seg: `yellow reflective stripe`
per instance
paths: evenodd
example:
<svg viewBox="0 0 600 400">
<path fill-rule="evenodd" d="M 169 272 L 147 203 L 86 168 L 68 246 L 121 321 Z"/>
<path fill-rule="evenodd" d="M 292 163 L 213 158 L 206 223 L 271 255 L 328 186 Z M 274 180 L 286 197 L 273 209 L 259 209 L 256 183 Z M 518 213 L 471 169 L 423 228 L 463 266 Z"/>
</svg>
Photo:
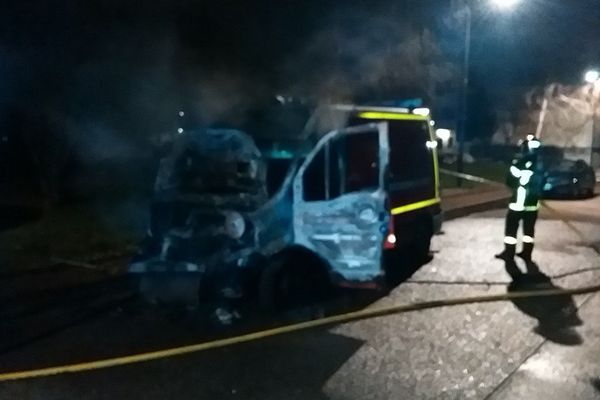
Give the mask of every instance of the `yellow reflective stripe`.
<svg viewBox="0 0 600 400">
<path fill-rule="evenodd" d="M 513 237 L 507 236 L 504 239 L 504 243 L 510 245 L 516 245 L 517 243 L 517 239 Z"/>
<path fill-rule="evenodd" d="M 396 215 L 412 211 L 423 208 L 440 203 L 440 198 L 433 198 L 435 199 L 430 199 L 406 205 L 392 209 L 391 212 L 392 215 Z"/>
<path fill-rule="evenodd" d="M 358 114 L 359 118 L 369 119 L 384 120 L 386 119 L 391 120 L 415 120 L 426 121 L 428 118 L 428 116 L 404 113 L 382 112 L 362 112 Z"/>
<path fill-rule="evenodd" d="M 514 211 L 535 211 L 539 210 L 539 204 L 534 206 L 525 206 L 525 207 L 521 205 L 521 206 L 516 203 L 510 203 L 508 208 Z"/>
<path fill-rule="evenodd" d="M 434 168 L 435 190 L 435 197 L 440 199 L 440 195 L 439 191 L 440 187 L 439 176 L 439 169 L 438 156 L 437 149 L 432 149 L 431 152 L 432 152 Z M 434 135 L 433 128 L 432 130 L 431 125 L 429 125 L 429 134 L 430 140 L 435 140 Z"/>
</svg>

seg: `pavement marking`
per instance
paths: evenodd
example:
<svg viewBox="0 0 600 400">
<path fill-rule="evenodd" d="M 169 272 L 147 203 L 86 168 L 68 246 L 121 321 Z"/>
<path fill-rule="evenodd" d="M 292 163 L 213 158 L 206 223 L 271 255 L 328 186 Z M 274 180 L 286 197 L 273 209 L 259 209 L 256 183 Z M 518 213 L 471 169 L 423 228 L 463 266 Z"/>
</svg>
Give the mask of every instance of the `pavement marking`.
<svg viewBox="0 0 600 400">
<path fill-rule="evenodd" d="M 464 297 L 429 301 L 357 311 L 323 318 L 256 332 L 229 338 L 149 352 L 79 363 L 36 369 L 8 372 L 0 374 L 0 382 L 12 381 L 44 377 L 69 373 L 73 373 L 96 370 L 167 358 L 235 345 L 259 340 L 274 336 L 342 323 L 420 310 L 451 306 L 502 301 L 510 301 L 516 299 L 586 294 L 600 291 L 600 284 L 572 289 L 559 289 L 515 292 L 495 295 Z"/>
</svg>

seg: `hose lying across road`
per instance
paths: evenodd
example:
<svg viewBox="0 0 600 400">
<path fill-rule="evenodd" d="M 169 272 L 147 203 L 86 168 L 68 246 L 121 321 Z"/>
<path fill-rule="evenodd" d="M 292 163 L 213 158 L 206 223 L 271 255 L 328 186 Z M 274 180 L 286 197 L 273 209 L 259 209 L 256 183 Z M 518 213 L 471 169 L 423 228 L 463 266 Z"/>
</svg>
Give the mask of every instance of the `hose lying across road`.
<svg viewBox="0 0 600 400">
<path fill-rule="evenodd" d="M 478 303 L 485 303 L 503 301 L 511 301 L 519 299 L 558 296 L 582 295 L 600 291 L 600 284 L 572 289 L 555 289 L 513 292 L 502 294 L 466 297 L 421 302 L 363 310 L 352 312 L 265 330 L 233 337 L 168 349 L 100 360 L 45 368 L 4 373 L 0 374 L 0 382 L 36 378 L 68 373 L 73 373 L 108 368 L 183 355 L 240 344 L 289 333 L 354 321 L 420 310 Z M 585 242 L 583 234 L 556 210 L 544 204 L 549 211 L 556 215 Z"/>
<path fill-rule="evenodd" d="M 513 300 L 526 298 L 573 295 L 580 295 L 600 291 L 600 284 L 581 288 L 569 289 L 514 292 L 494 295 L 478 296 L 429 301 L 371 309 L 367 309 L 323 318 L 261 331 L 229 338 L 145 353 L 87 362 L 46 368 L 5 373 L 0 374 L 0 382 L 43 377 L 60 374 L 80 372 L 101 369 L 189 354 L 254 341 L 274 336 L 342 323 L 420 310 L 442 307 Z"/>
</svg>

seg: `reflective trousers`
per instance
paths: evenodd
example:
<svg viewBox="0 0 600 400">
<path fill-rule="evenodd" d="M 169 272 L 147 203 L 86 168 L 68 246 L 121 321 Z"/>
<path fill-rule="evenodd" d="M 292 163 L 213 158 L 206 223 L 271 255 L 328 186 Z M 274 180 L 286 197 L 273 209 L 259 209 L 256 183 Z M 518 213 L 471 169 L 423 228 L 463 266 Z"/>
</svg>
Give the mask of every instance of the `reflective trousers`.
<svg viewBox="0 0 600 400">
<path fill-rule="evenodd" d="M 509 209 L 506 217 L 505 226 L 505 244 L 513 244 L 513 240 L 508 240 L 512 243 L 507 243 L 507 239 L 514 239 L 514 244 L 516 245 L 517 232 L 521 221 L 523 221 L 523 241 L 526 243 L 533 243 L 535 235 L 535 225 L 539 211 L 515 211 Z"/>
</svg>

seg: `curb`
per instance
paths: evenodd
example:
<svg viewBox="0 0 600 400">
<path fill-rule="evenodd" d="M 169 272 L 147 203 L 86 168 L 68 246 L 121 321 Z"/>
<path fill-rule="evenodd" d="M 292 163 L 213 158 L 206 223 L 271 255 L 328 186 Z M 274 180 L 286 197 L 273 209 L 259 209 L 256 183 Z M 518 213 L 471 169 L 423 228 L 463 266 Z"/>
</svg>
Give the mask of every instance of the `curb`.
<svg viewBox="0 0 600 400">
<path fill-rule="evenodd" d="M 482 202 L 478 202 L 460 207 L 451 208 L 443 211 L 444 221 L 460 218 L 471 214 L 476 213 L 487 211 L 495 209 L 506 208 L 509 202 L 509 195 L 502 195 L 497 198 Z M 444 206 L 444 200 L 442 197 L 442 209 Z"/>
</svg>

